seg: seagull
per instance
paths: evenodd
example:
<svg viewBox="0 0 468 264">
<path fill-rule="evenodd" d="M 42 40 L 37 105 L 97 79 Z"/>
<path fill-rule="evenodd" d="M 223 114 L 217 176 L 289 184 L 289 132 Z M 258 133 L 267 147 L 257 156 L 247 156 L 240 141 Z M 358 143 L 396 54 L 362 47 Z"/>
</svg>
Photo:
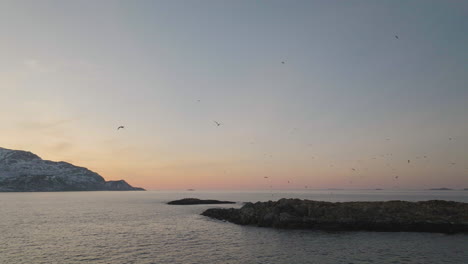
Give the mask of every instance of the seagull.
<svg viewBox="0 0 468 264">
<path fill-rule="evenodd" d="M 124 126 L 119 126 L 117 129 L 117 130 L 125 128 Z"/>
<path fill-rule="evenodd" d="M 218 127 L 222 124 L 216 121 L 213 121 Z"/>
</svg>

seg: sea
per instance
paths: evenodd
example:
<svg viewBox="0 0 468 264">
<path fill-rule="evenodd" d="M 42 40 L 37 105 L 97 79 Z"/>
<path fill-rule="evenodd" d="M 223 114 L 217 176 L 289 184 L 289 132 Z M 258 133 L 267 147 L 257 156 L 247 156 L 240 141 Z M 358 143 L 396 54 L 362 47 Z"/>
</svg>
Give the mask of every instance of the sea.
<svg viewBox="0 0 468 264">
<path fill-rule="evenodd" d="M 417 201 L 437 199 L 468 202 L 468 191 L 367 190 L 301 190 L 295 191 L 270 190 L 266 191 L 157 191 L 135 192 L 61 192 L 39 193 L 0 193 L 0 264 L 22 263 L 27 264 L 39 263 L 50 264 L 96 263 L 137 264 L 162 263 L 205 264 L 210 263 L 257 264 L 346 263 L 422 263 L 447 263 L 468 264 L 468 234 L 458 234 L 452 235 L 433 233 L 399 232 L 329 232 L 314 230 L 287 230 L 238 225 L 208 218 L 200 215 L 206 209 L 216 207 L 239 207 L 245 202 L 276 200 L 283 198 L 296 198 L 327 201 L 375 201 L 398 200 Z M 188 206 L 166 205 L 168 201 L 189 197 L 238 201 L 233 205 L 194 205 Z"/>
</svg>

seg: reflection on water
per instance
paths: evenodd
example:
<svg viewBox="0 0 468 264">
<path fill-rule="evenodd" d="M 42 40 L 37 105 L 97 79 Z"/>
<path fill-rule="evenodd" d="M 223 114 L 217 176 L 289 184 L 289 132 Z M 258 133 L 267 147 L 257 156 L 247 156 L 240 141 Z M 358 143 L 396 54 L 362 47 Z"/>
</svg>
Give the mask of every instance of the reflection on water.
<svg viewBox="0 0 468 264">
<path fill-rule="evenodd" d="M 223 207 L 224 205 L 171 206 L 164 203 L 170 200 L 186 197 L 207 198 L 240 201 L 276 200 L 283 197 L 335 201 L 366 200 L 418 200 L 441 199 L 468 202 L 468 192 L 458 191 L 352 191 L 326 190 L 285 192 L 274 191 L 252 192 L 160 192 L 156 191 L 140 192 L 81 192 L 59 193 L 0 193 L 0 263 L 468 263 L 468 252 L 466 248 L 468 238 L 467 234 L 453 235 L 417 233 L 347 232 L 328 232 L 305 230 L 281 230 L 240 226 L 206 218 L 198 214 L 209 207 Z"/>
</svg>

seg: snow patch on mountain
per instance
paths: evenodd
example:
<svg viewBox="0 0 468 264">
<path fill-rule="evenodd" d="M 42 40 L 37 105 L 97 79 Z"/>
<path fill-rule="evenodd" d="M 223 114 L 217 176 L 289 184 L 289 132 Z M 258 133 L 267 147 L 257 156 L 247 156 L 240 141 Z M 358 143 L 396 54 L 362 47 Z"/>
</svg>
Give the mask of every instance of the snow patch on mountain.
<svg viewBox="0 0 468 264">
<path fill-rule="evenodd" d="M 0 147 L 0 191 L 69 191 L 92 190 L 139 190 L 142 188 L 135 188 L 129 185 L 124 181 L 119 181 L 118 186 L 112 182 L 107 183 L 100 175 L 84 167 L 79 167 L 63 161 L 57 162 L 45 160 L 30 152 L 26 151 L 5 149 Z"/>
</svg>

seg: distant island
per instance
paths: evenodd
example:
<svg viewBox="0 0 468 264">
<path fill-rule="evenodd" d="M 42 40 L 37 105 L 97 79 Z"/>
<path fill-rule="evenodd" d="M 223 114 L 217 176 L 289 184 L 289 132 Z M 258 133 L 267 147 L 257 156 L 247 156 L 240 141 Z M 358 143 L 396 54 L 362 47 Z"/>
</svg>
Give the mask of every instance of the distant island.
<svg viewBox="0 0 468 264">
<path fill-rule="evenodd" d="M 143 188 L 133 187 L 123 180 L 113 181 L 105 181 L 103 177 L 96 173 L 83 167 L 78 167 L 66 162 L 55 162 L 41 159 L 40 157 L 30 152 L 25 151 L 0 148 L 0 192 L 44 192 L 67 191 L 143 191 Z"/>
<path fill-rule="evenodd" d="M 304 229 L 335 230 L 351 231 L 356 230 L 379 231 L 388 231 L 458 233 L 468 233 L 468 203 L 437 200 L 417 202 L 398 201 L 376 202 L 330 202 L 294 199 L 281 199 L 277 201 L 247 203 L 239 209 L 231 208 L 214 208 L 204 211 L 201 215 L 242 225 L 252 225 L 262 227 L 267 227 L 293 229 L 299 228 Z"/>
<path fill-rule="evenodd" d="M 229 201 L 209 200 L 203 200 L 195 198 L 185 198 L 183 199 L 177 200 L 168 202 L 167 204 L 172 205 L 187 205 L 206 204 L 235 204 L 236 202 Z"/>
<path fill-rule="evenodd" d="M 428 190 L 438 190 L 445 191 L 454 190 L 450 188 L 432 188 Z"/>
</svg>

